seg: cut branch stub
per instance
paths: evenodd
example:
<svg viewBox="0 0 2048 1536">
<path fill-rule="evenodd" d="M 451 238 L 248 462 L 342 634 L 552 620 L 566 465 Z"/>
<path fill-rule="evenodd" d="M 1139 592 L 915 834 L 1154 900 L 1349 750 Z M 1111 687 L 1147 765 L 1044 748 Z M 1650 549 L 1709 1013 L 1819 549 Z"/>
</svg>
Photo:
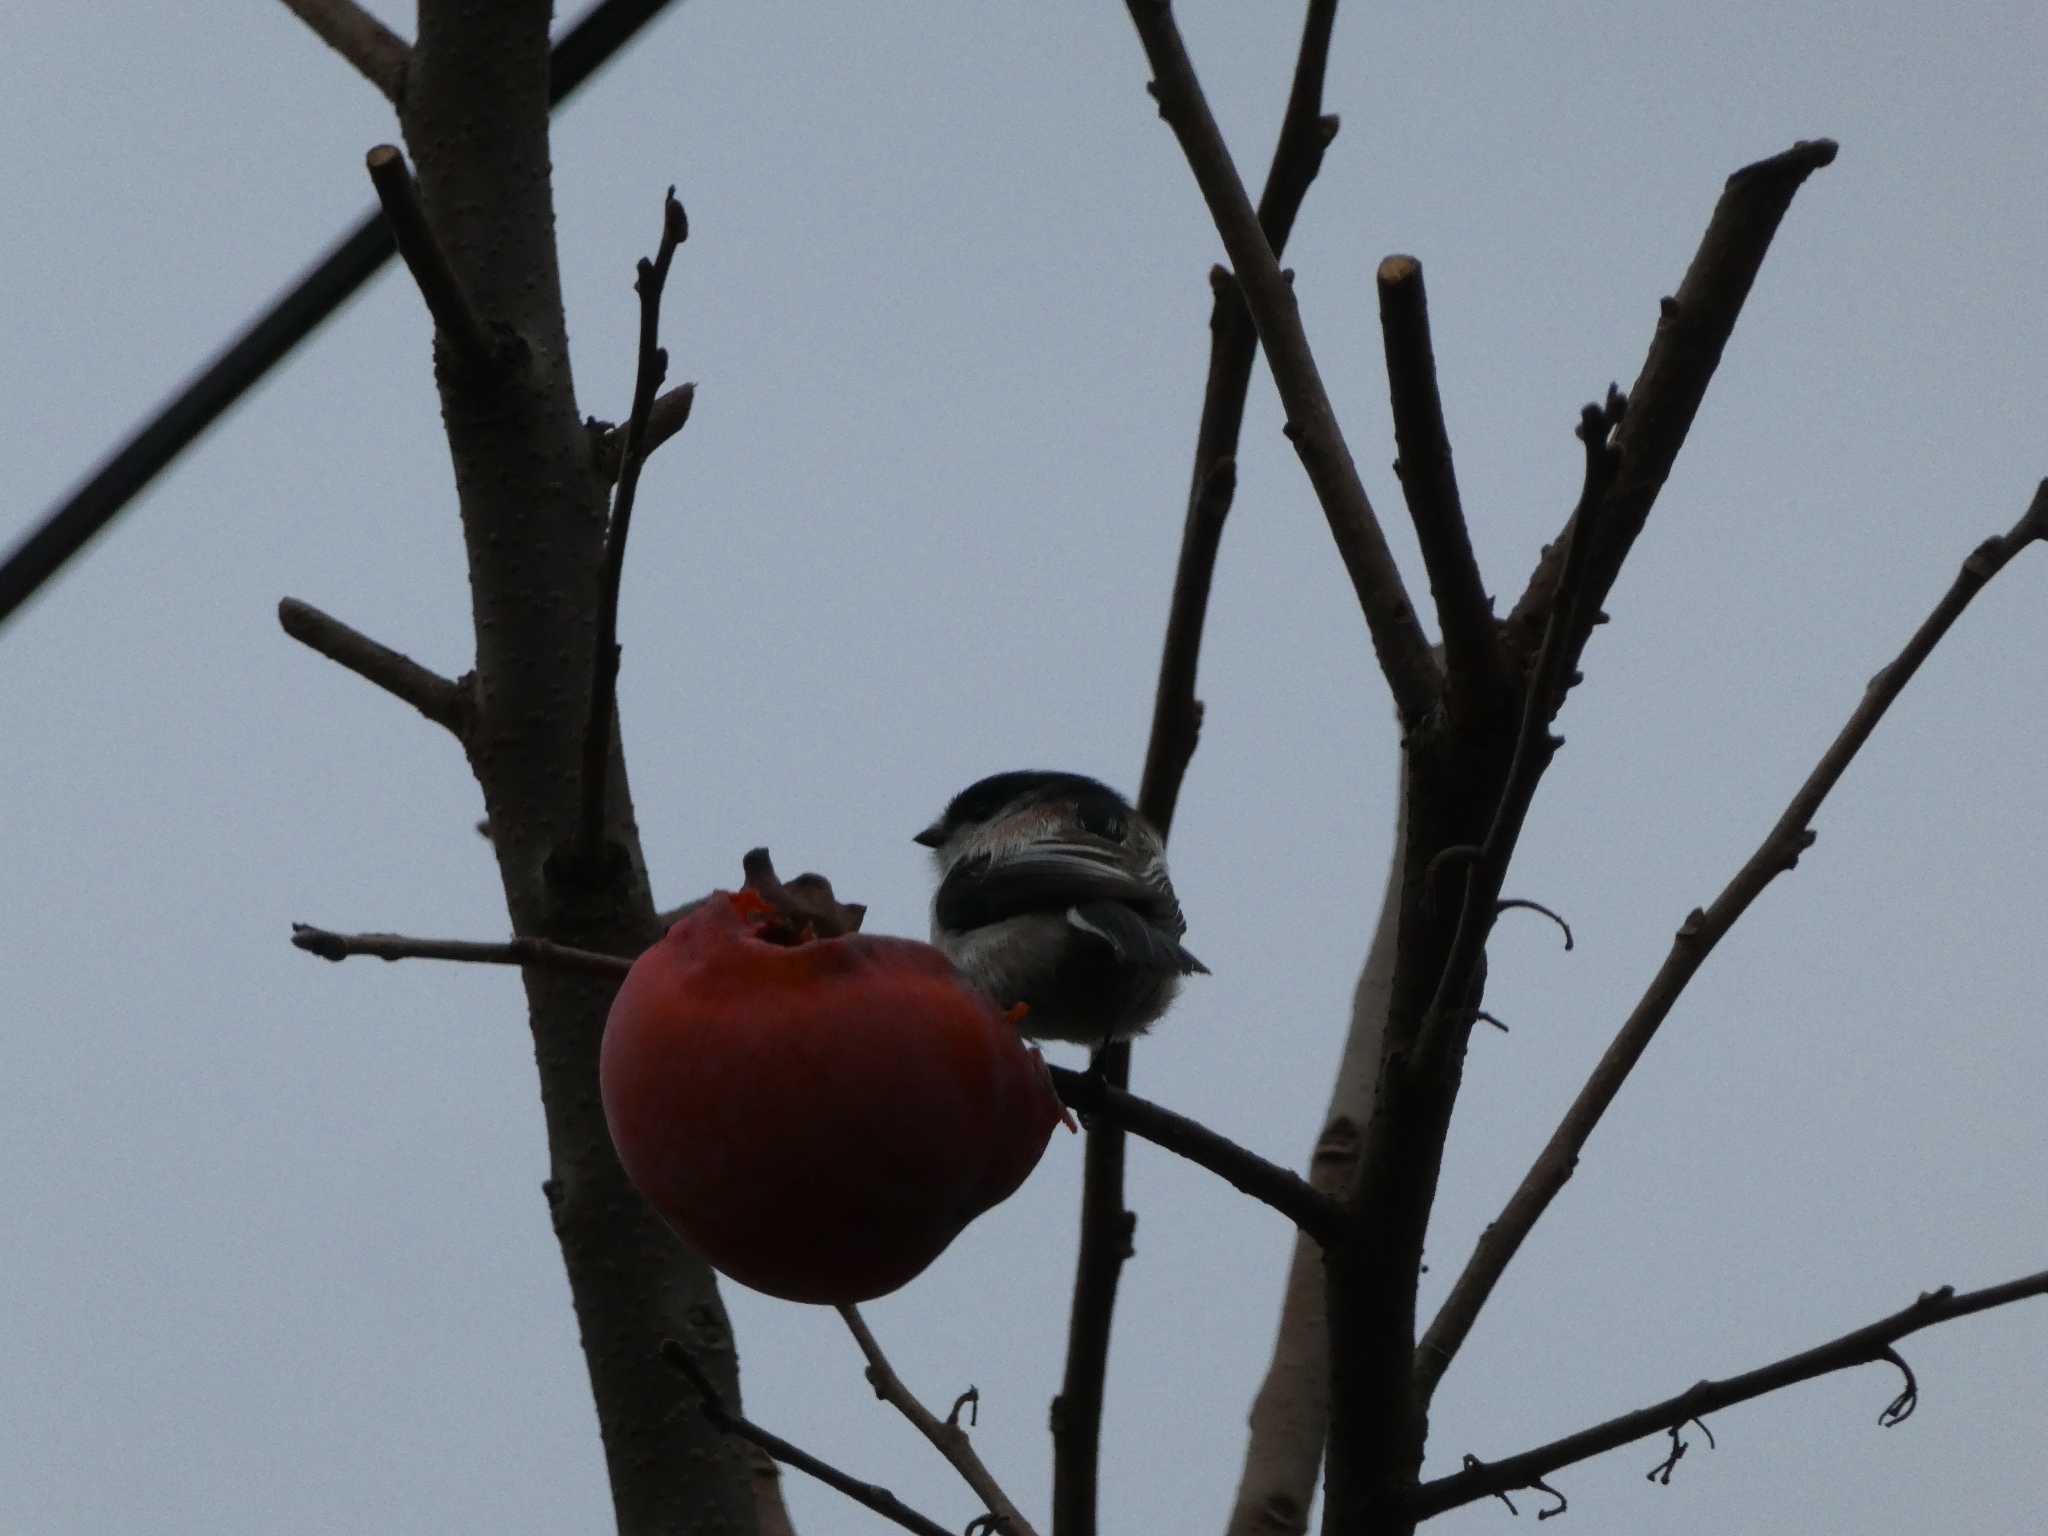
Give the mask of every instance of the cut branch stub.
<svg viewBox="0 0 2048 1536">
<path fill-rule="evenodd" d="M 511 333 L 493 330 L 480 316 L 457 278 L 427 219 L 416 186 L 400 150 L 386 143 L 374 147 L 366 154 L 366 165 L 395 243 L 415 281 L 441 335 L 447 337 L 467 365 L 485 372 L 504 372 L 518 365 L 525 349 Z"/>
</svg>

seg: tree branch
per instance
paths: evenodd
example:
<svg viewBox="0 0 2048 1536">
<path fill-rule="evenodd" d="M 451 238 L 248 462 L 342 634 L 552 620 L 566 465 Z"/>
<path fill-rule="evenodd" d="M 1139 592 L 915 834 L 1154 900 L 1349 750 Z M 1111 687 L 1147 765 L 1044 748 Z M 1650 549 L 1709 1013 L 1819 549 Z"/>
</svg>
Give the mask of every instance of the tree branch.
<svg viewBox="0 0 2048 1536">
<path fill-rule="evenodd" d="M 671 1338 L 660 1347 L 663 1360 L 692 1386 L 699 1395 L 704 1416 L 723 1433 L 750 1442 L 778 1461 L 803 1471 L 871 1510 L 921 1536 L 955 1536 L 949 1530 L 903 1503 L 887 1489 L 858 1479 L 759 1426 L 729 1408 L 717 1387 L 681 1344 Z"/>
<path fill-rule="evenodd" d="M 898 1376 L 855 1305 L 842 1305 L 837 1309 L 867 1361 L 867 1378 L 879 1398 L 893 1406 L 922 1434 L 959 1473 L 983 1503 L 995 1531 L 1005 1536 L 1037 1536 L 1034 1530 L 976 1454 L 966 1431 L 958 1422 L 958 1409 L 943 1422 L 919 1401 Z"/>
<path fill-rule="evenodd" d="M 1584 599 L 1590 556 L 1601 528 L 1597 518 L 1618 463 L 1610 440 L 1625 419 L 1626 401 L 1610 386 L 1604 406 L 1590 404 L 1583 408 L 1577 434 L 1584 446 L 1585 466 L 1581 497 L 1566 534 L 1566 551 L 1540 648 L 1529 671 L 1521 716 L 1504 784 L 1483 844 L 1476 847 L 1443 849 L 1435 860 L 1470 854 L 1456 928 L 1418 1037 L 1417 1056 L 1426 1071 L 1436 1070 L 1467 1017 L 1476 969 L 1483 962 L 1486 942 L 1501 909 L 1500 891 L 1543 773 L 1562 741 L 1548 732 L 1566 687 L 1564 661 Z"/>
<path fill-rule="evenodd" d="M 279 601 L 278 616 L 283 632 L 418 710 L 423 716 L 463 739 L 470 720 L 471 695 L 466 683 L 448 680 L 302 601 L 288 597 Z"/>
<path fill-rule="evenodd" d="M 389 962 L 409 958 L 528 967 L 621 980 L 630 968 L 633 959 L 578 948 L 535 937 L 518 937 L 508 941 L 492 942 L 421 938 L 393 933 L 344 934 L 301 923 L 293 923 L 293 946 L 335 963 L 351 957 L 375 957 Z"/>
<path fill-rule="evenodd" d="M 1419 722 L 1437 705 L 1439 673 L 1334 414 L 1302 326 L 1291 283 L 1282 272 L 1218 130 L 1166 0 L 1127 0 L 1127 6 L 1154 73 L 1152 91 L 1163 117 L 1178 136 L 1242 286 L 1289 418 L 1287 430 L 1309 475 L 1364 613 L 1378 657 L 1404 724 Z"/>
<path fill-rule="evenodd" d="M 1235 458 L 1258 337 L 1239 284 L 1219 266 L 1212 271 L 1211 353 L 1188 493 L 1188 510 L 1167 626 L 1137 808 L 1165 839 L 1170 832 L 1182 783 L 1198 739 L 1202 710 L 1194 691 L 1206 611 L 1221 535 L 1235 490 Z M 1124 1206 L 1124 1131 L 1100 1123 L 1087 1134 L 1078 1250 L 1065 1369 L 1054 1412 L 1053 1528 L 1056 1536 L 1093 1536 L 1096 1526 L 1099 1442 L 1111 1323 L 1122 1265 L 1130 1252 L 1135 1216 Z M 1339 123 L 1320 109 L 1337 0 L 1309 0 L 1288 102 L 1257 216 L 1272 252 L 1282 249 Z M 1104 1080 L 1119 1089 L 1129 1086 L 1130 1045 L 1109 1045 L 1099 1059 Z"/>
<path fill-rule="evenodd" d="M 1396 467 L 1425 566 L 1443 638 L 1446 674 L 1454 687 L 1470 687 L 1495 670 L 1495 620 L 1466 525 L 1439 393 L 1421 264 L 1413 256 L 1397 255 L 1383 259 L 1376 275 L 1398 459 Z"/>
<path fill-rule="evenodd" d="M 1503 1460 L 1469 1464 L 1467 1470 L 1422 1484 L 1416 1492 L 1412 1513 L 1423 1520 L 1470 1502 L 1530 1486 L 1554 1470 L 1643 1438 L 1666 1432 L 1702 1416 L 1837 1371 L 1882 1360 L 1897 1364 L 1907 1383 L 1879 1420 L 1889 1426 L 1908 1418 L 1918 1395 L 1912 1374 L 1893 1349 L 1898 1341 L 1922 1329 L 2025 1299 L 2048 1295 L 2048 1270 L 1959 1296 L 1950 1286 L 1922 1295 L 1905 1309 L 1823 1344 L 1731 1378 L 1703 1381 L 1667 1399 Z"/>
<path fill-rule="evenodd" d="M 1621 461 L 1602 516 L 1603 534 L 1590 555 L 1588 594 L 1566 656 L 1573 667 L 1589 632 L 1680 451 L 1771 241 L 1795 194 L 1812 172 L 1833 163 L 1838 149 L 1832 140 L 1797 142 L 1791 149 L 1738 170 L 1729 177 L 1675 297 L 1666 298 L 1642 369 L 1628 393 L 1632 408 L 1615 445 Z M 1503 627 L 1512 654 L 1532 655 L 1555 588 L 1566 540 L 1561 535 L 1547 549 Z"/>
<path fill-rule="evenodd" d="M 1172 822 L 1180 786 L 1197 743 L 1202 711 L 1193 691 L 1208 598 L 1223 529 L 1235 492 L 1235 462 L 1258 337 L 1238 281 L 1221 266 L 1212 269 L 1211 349 L 1188 494 L 1187 517 L 1162 654 L 1152 727 L 1137 807 L 1164 837 Z M 1258 211 L 1259 223 L 1275 256 L 1284 249 L 1307 192 L 1338 129 L 1338 118 L 1322 114 L 1322 91 L 1338 0 L 1309 0 L 1290 93 Z"/>
<path fill-rule="evenodd" d="M 1754 853 L 1707 909 L 1695 909 L 1679 928 L 1667 958 L 1499 1216 L 1488 1227 L 1418 1347 L 1415 1362 L 1419 1387 L 1426 1397 L 1444 1374 L 1522 1241 L 1571 1176 L 1583 1147 L 1681 994 L 1717 944 L 1777 875 L 1792 868 L 1814 839 L 1810 821 L 1907 683 L 1974 597 L 2027 543 L 2048 538 L 2048 480 L 2042 481 L 2024 514 L 2006 534 L 1986 540 L 1968 557 L 1952 584 L 1895 659 L 1872 678 L 1855 710 Z"/>
<path fill-rule="evenodd" d="M 619 597 L 625 547 L 640 474 L 649 448 L 649 425 L 656 397 L 668 366 L 668 353 L 659 343 L 660 304 L 675 250 L 687 237 L 687 219 L 671 185 L 664 199 L 663 226 L 656 257 L 639 261 L 634 285 L 640 304 L 640 325 L 634 398 L 626 427 L 605 548 L 598 628 L 582 760 L 580 846 L 585 859 L 597 859 L 604 845 L 606 779 L 614 727 L 615 693 L 620 655 L 616 637 Z M 686 418 L 691 396 L 684 398 L 680 409 Z"/>
<path fill-rule="evenodd" d="M 1333 1241 L 1342 1213 L 1336 1201 L 1288 1170 L 1271 1163 L 1194 1120 L 1108 1084 L 1094 1075 L 1052 1065 L 1049 1069 L 1062 1100 L 1073 1109 L 1143 1138 L 1221 1177 L 1242 1192 L 1280 1212 L 1318 1242 Z M 486 941 L 426 938 L 387 932 L 347 934 L 294 922 L 292 944 L 330 962 L 361 956 L 386 960 L 421 959 L 534 968 L 622 980 L 634 960 L 533 937 Z"/>
<path fill-rule="evenodd" d="M 416 187 L 400 150 L 387 144 L 373 147 L 366 155 L 366 165 L 397 248 L 409 269 L 439 331 L 451 341 L 471 365 L 481 370 L 496 370 L 509 363 L 511 348 L 496 339 L 459 283 L 424 214 Z"/>
<path fill-rule="evenodd" d="M 1319 1243 L 1328 1244 L 1341 1235 L 1342 1209 L 1338 1202 L 1289 1170 L 1272 1163 L 1193 1120 L 1112 1085 L 1097 1075 L 1054 1066 L 1048 1068 L 1063 1102 L 1079 1113 L 1100 1119 L 1162 1147 L 1218 1175 L 1240 1191 L 1280 1212 Z"/>
<path fill-rule="evenodd" d="M 354 67 L 394 105 L 401 103 L 412 51 L 406 42 L 352 0 L 282 0 L 324 42 Z"/>
</svg>

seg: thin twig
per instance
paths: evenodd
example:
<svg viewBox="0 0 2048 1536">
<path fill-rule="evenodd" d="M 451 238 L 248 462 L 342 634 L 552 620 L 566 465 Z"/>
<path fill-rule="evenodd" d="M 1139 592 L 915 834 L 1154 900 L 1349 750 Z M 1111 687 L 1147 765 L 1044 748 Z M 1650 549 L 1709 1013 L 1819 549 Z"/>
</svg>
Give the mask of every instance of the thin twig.
<svg viewBox="0 0 2048 1536">
<path fill-rule="evenodd" d="M 1986 540 L 1965 560 L 1957 577 L 1896 658 L 1871 679 L 1858 706 L 1753 854 L 1706 910 L 1694 909 L 1679 929 L 1666 959 L 1499 1216 L 1488 1226 L 1416 1351 L 1415 1371 L 1426 1395 L 1443 1375 L 1521 1243 L 1571 1176 L 1583 1147 L 1686 986 L 1715 947 L 1765 888 L 1814 842 L 1811 819 L 1917 670 L 1975 596 L 2027 543 L 2048 538 L 2048 480 L 2042 481 L 2025 513 L 2006 534 Z"/>
<path fill-rule="evenodd" d="M 1397 471 L 1426 570 L 1443 639 L 1446 677 L 1457 689 L 1471 688 L 1491 676 L 1496 668 L 1495 621 L 1462 508 L 1438 385 L 1421 263 L 1410 255 L 1393 255 L 1380 262 L 1376 279 L 1398 458 Z"/>
<path fill-rule="evenodd" d="M 1190 502 L 1165 632 L 1151 731 L 1139 793 L 1139 809 L 1164 837 L 1177 805 L 1179 790 L 1199 740 L 1204 708 L 1194 691 L 1209 594 L 1224 527 L 1237 486 L 1236 459 L 1227 456 L 1215 460 Z"/>
<path fill-rule="evenodd" d="M 1583 409 L 1577 433 L 1585 447 L 1585 466 L 1581 498 L 1568 532 L 1568 546 L 1542 644 L 1529 673 L 1517 737 L 1504 784 L 1484 842 L 1469 861 L 1458 923 L 1418 1037 L 1417 1056 L 1430 1071 L 1451 1047 L 1490 934 L 1500 910 L 1500 890 L 1544 770 L 1561 742 L 1548 731 L 1564 686 L 1564 660 L 1584 592 L 1591 551 L 1597 536 L 1597 515 L 1618 464 L 1610 439 L 1625 417 L 1626 401 L 1610 386 L 1604 405 L 1589 404 Z"/>
<path fill-rule="evenodd" d="M 485 370 L 504 367 L 511 352 L 495 338 L 461 286 L 426 219 L 414 181 L 401 152 L 390 144 L 374 146 L 366 155 L 366 165 L 399 252 L 412 275 L 439 331 L 458 348 L 471 365 Z"/>
<path fill-rule="evenodd" d="M 1511 910 L 1530 910 L 1550 919 L 1561 930 L 1564 949 L 1569 952 L 1574 949 L 1574 936 L 1569 923 L 1550 907 L 1528 898 L 1502 898 L 1495 903 L 1496 915 Z"/>
<path fill-rule="evenodd" d="M 1055 1066 L 1048 1069 L 1063 1100 L 1075 1110 L 1151 1142 L 1211 1172 L 1285 1216 L 1320 1243 L 1334 1240 L 1341 1213 L 1338 1203 L 1289 1170 L 1275 1165 L 1188 1117 L 1114 1087 L 1095 1075 Z M 621 979 L 632 966 L 632 959 L 528 937 L 491 941 L 426 938 L 387 932 L 343 933 L 294 922 L 292 944 L 330 962 L 363 956 L 385 960 L 417 959 L 527 967 Z"/>
<path fill-rule="evenodd" d="M 658 344 L 661 299 L 675 250 L 687 236 L 687 219 L 671 185 L 664 199 L 662 232 L 655 258 L 639 260 L 634 287 L 641 305 L 635 392 L 628 420 L 607 535 L 589 710 L 582 757 L 580 848 L 586 858 L 595 859 L 603 849 L 606 785 L 614 725 L 615 693 L 619 662 L 617 618 L 625 546 L 641 470 L 648 452 L 649 421 L 668 366 L 668 352 Z"/>
<path fill-rule="evenodd" d="M 958 1402 L 951 1417 L 941 1421 L 914 1396 L 898 1376 L 856 1306 L 846 1304 L 837 1308 L 867 1362 L 867 1378 L 880 1399 L 892 1405 L 922 1434 L 959 1473 L 983 1503 L 995 1530 L 1005 1536 L 1037 1536 L 1033 1529 L 975 1452 L 965 1429 L 958 1422 Z"/>
<path fill-rule="evenodd" d="M 1821 1345 L 1721 1381 L 1705 1380 L 1674 1396 L 1508 1458 L 1468 1466 L 1467 1470 L 1421 1484 L 1409 1509 L 1417 1521 L 1507 1490 L 1536 1486 L 1536 1481 L 1557 1469 L 1657 1433 L 1669 1433 L 1702 1416 L 1834 1372 L 1883 1360 L 1905 1369 L 1894 1348 L 1898 1341 L 1922 1329 L 2025 1299 L 2048 1296 L 2048 1270 L 1959 1296 L 1949 1286 L 1923 1295 L 1904 1309 Z"/>
<path fill-rule="evenodd" d="M 393 933 L 346 934 L 294 922 L 292 944 L 306 952 L 336 962 L 353 957 L 368 957 L 391 961 L 416 958 L 468 963 L 518 966 L 621 979 L 631 967 L 633 959 L 578 948 L 528 936 L 495 942 L 421 938 Z"/>
<path fill-rule="evenodd" d="M 282 0 L 286 7 L 299 17 L 323 41 L 363 75 L 395 106 L 401 103 L 411 58 L 410 45 L 352 0 Z"/>
<path fill-rule="evenodd" d="M 695 383 L 687 382 L 659 394 L 650 408 L 641 456 L 643 462 L 687 424 L 693 406 Z M 609 482 L 616 483 L 624 455 L 626 430 L 623 426 L 600 422 L 593 418 L 588 424 L 593 434 L 593 463 L 600 474 Z"/>
<path fill-rule="evenodd" d="M 1342 1220 L 1342 1206 L 1291 1171 L 1263 1158 L 1193 1120 L 1105 1082 L 1100 1076 L 1055 1066 L 1049 1069 L 1062 1100 L 1081 1115 L 1104 1120 L 1208 1169 L 1244 1193 L 1278 1211 L 1319 1242 L 1327 1244 L 1338 1239 Z"/>
<path fill-rule="evenodd" d="M 956 1536 L 951 1531 L 902 1502 L 887 1489 L 852 1476 L 732 1411 L 714 1384 L 680 1343 L 670 1338 L 660 1347 L 663 1360 L 683 1377 L 698 1394 L 705 1417 L 722 1432 L 752 1443 L 780 1462 L 811 1475 L 865 1507 L 922 1536 Z"/>
<path fill-rule="evenodd" d="M 1162 115 L 1179 139 L 1243 289 L 1288 416 L 1287 431 L 1309 475 L 1358 598 L 1401 719 L 1410 725 L 1425 718 L 1438 702 L 1439 673 L 1327 395 L 1301 323 L 1291 284 L 1282 272 L 1214 120 L 1166 0 L 1126 0 L 1153 72 L 1152 92 Z"/>
<path fill-rule="evenodd" d="M 287 596 L 278 605 L 279 622 L 286 634 L 415 708 L 428 719 L 462 738 L 468 728 L 472 694 L 463 683 L 449 680 L 302 601 Z"/>
<path fill-rule="evenodd" d="M 1174 818 L 1179 792 L 1199 737 L 1202 708 L 1194 693 L 1200 646 L 1222 531 L 1235 491 L 1235 460 L 1258 337 L 1238 281 L 1219 266 L 1212 271 L 1211 351 L 1191 474 L 1185 527 L 1166 631 L 1137 809 L 1166 838 Z M 1096 1528 L 1100 1427 L 1113 1309 L 1136 1217 L 1124 1205 L 1125 1134 L 1114 1124 L 1098 1124 L 1089 1130 L 1084 1158 L 1080 1229 L 1064 1375 L 1052 1417 L 1054 1445 L 1052 1520 L 1055 1536 L 1092 1536 Z M 1338 0 L 1309 0 L 1288 101 L 1257 216 L 1270 250 L 1282 251 L 1339 121 L 1322 113 L 1322 92 Z M 1129 1084 L 1130 1046 L 1117 1042 L 1099 1057 L 1104 1081 L 1121 1090 Z"/>
</svg>

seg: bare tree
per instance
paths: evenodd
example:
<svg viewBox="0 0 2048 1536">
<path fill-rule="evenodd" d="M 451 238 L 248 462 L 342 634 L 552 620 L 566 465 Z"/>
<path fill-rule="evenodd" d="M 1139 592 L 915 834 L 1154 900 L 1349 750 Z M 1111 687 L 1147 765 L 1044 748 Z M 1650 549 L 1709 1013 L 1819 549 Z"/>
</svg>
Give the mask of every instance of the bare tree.
<svg viewBox="0 0 2048 1536">
<path fill-rule="evenodd" d="M 1888 1422 L 1912 1413 L 1918 1386 L 1897 1345 L 1920 1328 L 2048 1291 L 2048 1271 L 1966 1294 L 1943 1288 L 1815 1347 L 1451 1476 L 1422 1479 L 1432 1397 L 1522 1242 L 1568 1179 L 1587 1139 L 1686 985 L 1760 892 L 1813 845 L 1813 815 L 1918 668 L 1979 590 L 2029 543 L 2048 537 L 2048 481 L 2009 530 L 1982 543 L 1866 694 L 1755 852 L 1710 905 L 1682 917 L 1668 954 L 1540 1156 L 1474 1250 L 1433 1320 L 1417 1313 L 1422 1253 L 1471 1030 L 1485 1022 L 1486 941 L 1507 900 L 1502 885 L 1558 738 L 1552 733 L 1611 590 L 1674 464 L 1772 239 L 1804 181 L 1836 158 L 1831 141 L 1805 141 L 1731 175 L 1627 394 L 1612 386 L 1579 413 L 1583 489 L 1507 616 L 1495 616 L 1462 509 L 1436 381 L 1420 263 L 1389 256 L 1377 277 L 1402 489 L 1425 564 L 1440 644 L 1433 645 L 1403 584 L 1324 387 L 1279 254 L 1337 126 L 1321 99 L 1336 0 L 1311 0 L 1285 120 L 1261 200 L 1254 205 L 1216 126 L 1167 4 L 1128 0 L 1161 117 L 1179 140 L 1232 265 L 1215 271 L 1211 358 L 1140 805 L 1165 830 L 1200 730 L 1194 683 L 1211 573 L 1234 488 L 1239 431 L 1256 351 L 1262 348 L 1394 701 L 1405 756 L 1399 846 L 1380 926 L 1358 987 L 1343 1061 L 1306 1179 L 1128 1092 L 1127 1053 L 1111 1052 L 1101 1077 L 1060 1074 L 1063 1093 L 1091 1119 L 1068 1359 L 1054 1414 L 1053 1536 L 1093 1536 L 1103 1382 L 1117 1281 L 1130 1233 L 1122 1186 L 1124 1135 L 1136 1133 L 1191 1159 L 1290 1217 L 1299 1233 L 1272 1367 L 1256 1405 L 1232 1533 L 1302 1531 L 1321 1469 L 1328 1533 L 1399 1533 L 1458 1505 L 1528 1489 L 1565 1506 L 1547 1479 L 1561 1467 L 1634 1440 L 1668 1435 L 1667 1477 L 1699 1416 L 1834 1370 L 1885 1360 L 1903 1376 Z M 793 1447 L 742 1413 L 732 1343 L 712 1274 L 639 1203 L 613 1160 L 592 1083 L 612 979 L 661 929 L 635 830 L 613 698 L 619 575 L 639 464 L 688 417 L 688 388 L 662 394 L 661 287 L 687 226 L 672 197 L 641 277 L 640 375 L 626 424 L 585 424 L 569 383 L 547 160 L 547 5 L 421 0 L 418 39 L 408 46 L 346 0 L 287 1 L 394 103 L 419 179 L 389 146 L 368 157 L 390 227 L 436 322 L 436 360 L 472 573 L 477 642 L 474 671 L 445 679 L 298 602 L 281 607 L 288 632 L 408 703 L 457 738 L 482 784 L 514 938 L 497 946 L 301 929 L 295 941 L 317 954 L 496 961 L 523 967 L 554 1164 L 547 1192 L 582 1328 L 621 1530 L 787 1528 L 777 1498 L 742 1442 L 816 1475 L 912 1530 L 940 1529 L 892 1496 Z M 968 1445 L 961 1399 L 942 1420 L 909 1392 L 856 1312 L 847 1313 L 874 1386 L 962 1472 L 995 1529 L 1030 1530 Z"/>
</svg>

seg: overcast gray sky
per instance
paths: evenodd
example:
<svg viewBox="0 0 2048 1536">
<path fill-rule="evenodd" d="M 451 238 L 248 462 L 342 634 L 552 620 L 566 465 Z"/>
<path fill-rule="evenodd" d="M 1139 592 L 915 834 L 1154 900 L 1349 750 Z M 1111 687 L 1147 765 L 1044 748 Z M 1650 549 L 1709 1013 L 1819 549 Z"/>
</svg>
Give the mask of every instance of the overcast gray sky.
<svg viewBox="0 0 2048 1536">
<path fill-rule="evenodd" d="M 0 781 L 7 799 L 0 1135 L 0 1527 L 10 1531 L 599 1531 L 610 1522 L 596 1429 L 541 1184 L 546 1158 L 516 977 L 479 968 L 319 964 L 287 946 L 291 920 L 485 937 L 505 928 L 472 780 L 440 733 L 278 633 L 275 601 L 296 594 L 451 673 L 471 654 L 464 573 L 418 295 L 388 270 L 0 634 Z M 1619 585 L 1509 885 L 1573 920 L 1574 954 L 1539 919 L 1509 919 L 1494 942 L 1489 1004 L 1514 1030 L 1476 1035 L 1424 1280 L 1432 1306 L 1695 906 L 1717 892 L 1972 545 L 2013 521 L 2048 464 L 2045 22 L 2039 5 L 1491 3 L 1345 8 L 1326 94 L 1345 122 L 1289 251 L 1312 340 L 1396 551 L 1421 590 L 1396 491 L 1371 271 L 1392 250 L 1422 257 L 1466 507 L 1492 589 L 1510 601 L 1577 489 L 1576 409 L 1635 370 L 1727 171 L 1807 136 L 1842 142 L 1788 217 L 1681 461 Z M 623 719 L 650 864 L 667 899 L 733 881 L 749 844 L 830 874 L 883 931 L 922 932 L 928 874 L 908 835 L 974 776 L 1035 763 L 1136 780 L 1202 376 L 1213 233 L 1115 2 L 806 7 L 687 0 L 564 112 L 554 141 L 561 250 L 583 409 L 616 417 L 631 392 L 632 274 L 674 180 L 692 217 L 665 314 L 676 375 L 701 381 L 695 419 L 647 471 L 624 591 Z M 1969 611 L 1822 812 L 1817 849 L 1764 898 L 1691 989 L 1494 1302 L 1438 1401 L 1430 1471 L 1504 1453 L 1864 1323 L 1936 1284 L 1980 1285 L 2048 1265 L 2043 952 L 2048 552 L 2030 551 Z M 275 2 L 16 6 L 0 61 L 6 543 L 369 202 L 362 151 L 394 133 L 386 105 Z M 1307 1153 L 1387 858 L 1396 752 L 1385 686 L 1261 369 L 1201 673 L 1209 720 L 1174 833 L 1191 946 L 1213 967 L 1138 1054 L 1137 1086 L 1287 1163 Z M 1924 1400 L 1907 1426 L 1875 1427 L 1896 1380 L 1872 1367 L 1722 1415 L 1668 1489 L 1646 1485 L 1647 1445 L 1563 1473 L 1575 1531 L 2020 1531 L 2040 1519 L 2048 1314 L 2035 1303 L 1912 1340 Z M 1105 1529 L 1217 1530 L 1227 1508 L 1290 1234 L 1225 1187 L 1140 1144 L 1107 1420 Z M 1028 1185 L 870 1319 L 909 1381 L 936 1399 L 979 1384 L 982 1452 L 1027 1510 L 1045 1509 L 1081 1150 L 1061 1135 Z M 971 1497 L 869 1393 L 836 1317 L 729 1289 L 752 1413 L 960 1525 Z M 1298 33 L 1298 5 L 1187 2 L 1187 39 L 1247 178 L 1263 175 Z M 880 1525 L 796 1477 L 788 1495 L 806 1536 Z M 1508 1514 L 1487 1502 L 1439 1528 L 1493 1532 Z"/>
</svg>

